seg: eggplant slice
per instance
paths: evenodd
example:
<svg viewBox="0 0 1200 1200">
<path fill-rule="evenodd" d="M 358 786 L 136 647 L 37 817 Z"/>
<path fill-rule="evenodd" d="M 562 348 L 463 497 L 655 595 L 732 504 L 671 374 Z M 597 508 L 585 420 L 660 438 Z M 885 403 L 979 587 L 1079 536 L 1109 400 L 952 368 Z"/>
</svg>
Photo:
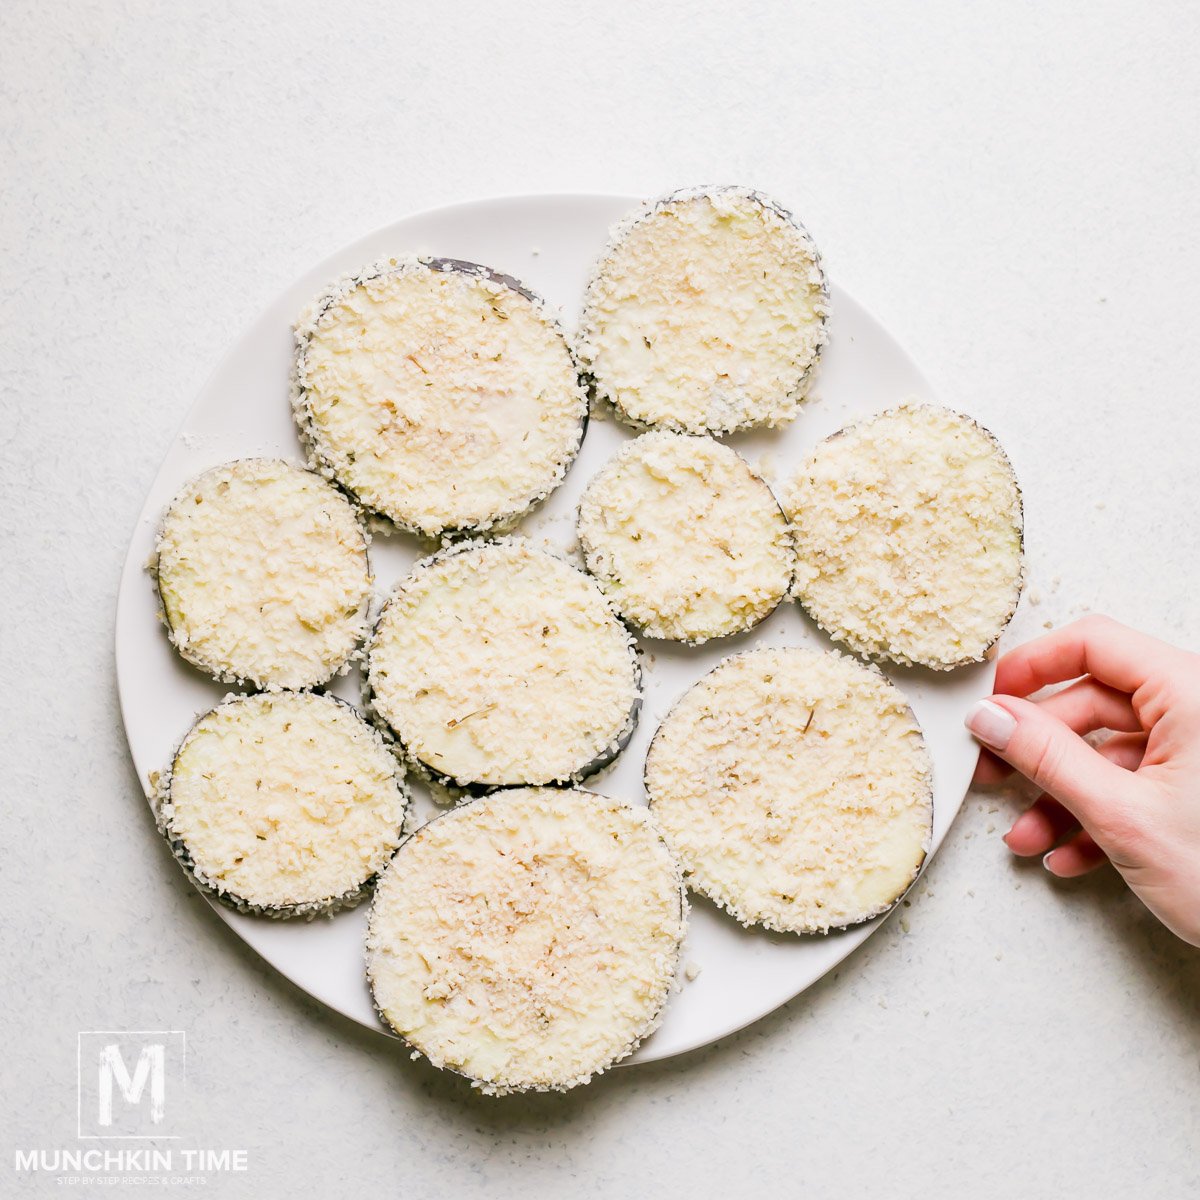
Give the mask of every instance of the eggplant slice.
<svg viewBox="0 0 1200 1200">
<path fill-rule="evenodd" d="M 200 718 L 184 739 L 160 788 L 159 825 L 179 859 L 203 887 L 240 910 L 278 917 L 310 916 L 356 905 L 401 843 L 408 800 L 401 764 L 381 735 L 350 706 L 326 694 L 281 692 L 231 698 Z"/>
<path fill-rule="evenodd" d="M 570 564 L 516 537 L 494 541 L 459 543 L 417 564 L 385 605 L 367 650 L 367 686 L 372 710 L 392 729 L 414 763 L 455 790 L 574 782 L 600 769 L 619 753 L 632 734 L 640 701 L 640 673 L 631 637 L 593 580 Z"/>
<path fill-rule="evenodd" d="M 297 321 L 292 399 L 295 416 L 316 467 L 332 475 L 366 507 L 402 528 L 426 537 L 483 532 L 511 525 L 561 483 L 581 444 L 587 413 L 586 396 L 570 348 L 541 300 L 513 279 L 478 265 L 449 259 L 396 258 L 376 263 L 332 285 Z"/>
<path fill-rule="evenodd" d="M 437 817 L 405 841 L 375 892 L 367 936 L 367 975 L 377 1009 L 388 1026 L 436 1066 L 459 1073 L 489 1094 L 574 1088 L 628 1055 L 655 1026 L 674 979 L 686 920 L 686 901 L 677 865 L 647 809 L 579 790 L 513 789 L 478 799 Z"/>
<path fill-rule="evenodd" d="M 832 638 L 868 658 L 944 670 L 984 660 L 1015 612 L 1023 585 L 1023 518 L 1020 490 L 1010 462 L 993 435 L 970 418 L 937 405 L 905 404 L 842 430 L 819 445 L 783 496 L 796 544 L 795 594 L 807 612 Z"/>
<path fill-rule="evenodd" d="M 889 909 L 914 881 L 930 847 L 933 814 L 931 764 L 919 726 L 903 695 L 878 671 L 837 652 L 785 648 L 759 650 L 728 658 L 682 697 L 655 734 L 646 762 L 645 781 L 651 808 L 683 867 L 688 886 L 712 899 L 744 924 L 790 933 L 817 933 L 861 923 Z"/>
<path fill-rule="evenodd" d="M 786 424 L 798 413 L 825 338 L 829 296 L 820 258 L 808 233 L 783 207 L 758 193 L 740 187 L 683 190 L 649 204 L 617 228 L 587 287 L 576 352 L 598 399 L 611 405 L 633 427 L 722 435 L 746 428 Z"/>
<path fill-rule="evenodd" d="M 653 431 L 627 443 L 592 480 L 580 502 L 577 532 L 585 563 L 622 616 L 646 636 L 696 644 L 748 630 L 770 614 L 791 587 L 792 547 L 787 521 L 769 487 L 736 452 L 711 438 Z"/>
<path fill-rule="evenodd" d="M 365 533 L 352 503 L 321 476 L 278 459 L 245 459 L 207 471 L 186 486 L 167 510 L 157 539 L 154 569 L 170 639 L 185 659 L 223 682 L 249 682 L 260 688 L 303 688 L 325 683 L 346 664 L 367 632 L 367 610 L 372 584 Z"/>
</svg>

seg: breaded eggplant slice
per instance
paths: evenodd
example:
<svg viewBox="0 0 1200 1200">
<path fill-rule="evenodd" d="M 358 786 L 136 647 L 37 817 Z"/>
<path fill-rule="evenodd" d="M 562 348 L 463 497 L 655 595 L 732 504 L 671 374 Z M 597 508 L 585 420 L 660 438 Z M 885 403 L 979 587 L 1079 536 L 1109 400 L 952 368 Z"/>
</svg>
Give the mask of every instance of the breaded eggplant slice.
<svg viewBox="0 0 1200 1200">
<path fill-rule="evenodd" d="M 365 506 L 404 529 L 429 537 L 455 533 L 480 533 L 512 524 L 561 483 L 582 442 L 588 404 L 570 348 L 540 299 L 513 279 L 478 265 L 445 259 L 398 258 L 379 262 L 333 284 L 297 322 L 293 386 L 293 410 L 316 466 L 332 475 Z"/>
<path fill-rule="evenodd" d="M 592 480 L 580 501 L 577 533 L 587 567 L 625 620 L 649 637 L 698 643 L 751 629 L 772 612 L 791 586 L 793 552 L 787 521 L 769 487 L 736 452 L 713 439 L 659 431 L 645 434 L 626 444 Z"/>
<path fill-rule="evenodd" d="M 916 877 L 930 847 L 933 814 L 931 763 L 919 725 L 902 694 L 878 671 L 839 653 L 794 648 L 759 650 L 728 658 L 687 692 L 657 730 L 647 757 L 644 779 L 652 810 L 683 867 L 688 886 L 712 899 L 742 923 L 790 933 L 819 933 L 868 921 L 894 905 Z"/>
<path fill-rule="evenodd" d="M 433 819 L 405 841 L 375 892 L 367 936 L 367 974 L 377 1009 L 388 1026 L 436 1066 L 462 1074 L 487 1093 L 563 1090 L 582 1084 L 629 1054 L 656 1025 L 675 976 L 688 911 L 678 867 L 647 809 L 578 790 L 513 789 L 478 799 Z"/>
<path fill-rule="evenodd" d="M 154 570 L 170 640 L 187 661 L 223 682 L 249 682 L 260 688 L 304 688 L 325 683 L 347 663 L 367 632 L 367 610 L 372 584 L 365 533 L 352 503 L 321 476 L 279 459 L 245 459 L 211 469 L 190 482 L 168 507 L 158 534 Z"/>
<path fill-rule="evenodd" d="M 818 253 L 807 231 L 780 204 L 742 187 L 685 190 L 652 202 L 617 228 L 588 285 L 577 343 L 577 354 L 598 399 L 610 403 L 624 420 L 636 427 L 722 435 L 746 428 L 787 424 L 797 415 L 827 333 L 828 289 Z"/>
<path fill-rule="evenodd" d="M 906 404 L 846 428 L 819 444 L 781 499 L 792 523 L 796 552 L 795 593 L 806 611 L 831 637 L 868 658 L 945 670 L 983 660 L 1014 614 L 1023 585 L 1023 517 L 1020 491 L 1011 464 L 993 435 L 966 416 L 935 405 Z"/>
<path fill-rule="evenodd" d="M 566 562 L 516 537 L 496 541 L 460 543 L 419 563 L 398 586 L 381 613 L 367 652 L 367 684 L 372 710 L 390 727 L 415 763 L 455 790 L 575 782 L 605 765 L 624 747 L 633 730 L 640 701 L 640 674 L 632 639 L 593 580 Z"/>
<path fill-rule="evenodd" d="M 158 820 L 176 855 L 202 886 L 240 910 L 278 917 L 309 916 L 356 905 L 401 843 L 408 800 L 402 766 L 379 732 L 348 704 L 323 694 L 276 692 L 231 698 L 200 718 L 183 741 L 161 786 Z"/>
</svg>

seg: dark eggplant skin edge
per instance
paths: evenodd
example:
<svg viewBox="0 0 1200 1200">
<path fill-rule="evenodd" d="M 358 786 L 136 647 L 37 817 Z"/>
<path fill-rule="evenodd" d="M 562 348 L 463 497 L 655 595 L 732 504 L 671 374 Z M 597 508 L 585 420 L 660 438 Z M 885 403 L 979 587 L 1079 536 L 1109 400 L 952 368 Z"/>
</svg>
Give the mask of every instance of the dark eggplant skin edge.
<svg viewBox="0 0 1200 1200">
<path fill-rule="evenodd" d="M 806 599 L 793 588 L 792 595 L 808 617 L 833 641 L 872 664 L 886 664 L 945 672 L 984 662 L 991 656 L 1015 615 L 1024 592 L 1027 576 L 1025 541 L 1024 499 L 1019 480 L 1006 451 L 994 433 L 969 415 L 944 406 L 922 402 L 911 407 L 938 408 L 950 412 L 976 428 L 990 441 L 1011 476 L 1016 496 L 1015 528 L 1018 536 L 1020 563 L 1013 603 L 992 640 L 976 656 L 947 661 L 919 661 L 892 654 L 874 645 L 854 643 L 843 639 L 828 628 L 812 609 Z M 815 454 L 822 445 L 840 438 L 857 428 L 878 418 L 898 412 L 903 406 L 895 405 L 844 426 L 818 443 L 811 453 Z M 787 518 L 791 528 L 796 524 L 791 518 Z M 799 563 L 799 556 L 796 552 L 794 562 Z"/>
<path fill-rule="evenodd" d="M 185 841 L 176 835 L 164 810 L 170 801 L 170 793 L 175 764 L 184 747 L 202 721 L 222 708 L 240 703 L 255 696 L 309 695 L 317 696 L 342 706 L 355 715 L 364 728 L 389 755 L 395 764 L 393 777 L 402 802 L 400 846 L 406 838 L 402 834 L 413 811 L 411 794 L 405 777 L 404 762 L 386 736 L 349 703 L 331 694 L 287 691 L 226 696 L 221 702 L 197 716 L 172 753 L 168 767 L 161 774 L 153 789 L 152 806 L 157 829 L 167 842 L 172 854 L 198 889 L 238 912 L 281 920 L 299 918 L 310 920 L 318 916 L 332 916 L 338 912 L 355 907 L 367 897 L 395 854 L 389 855 L 386 863 L 355 887 L 338 896 L 290 905 L 260 905 L 247 900 L 212 880 L 197 867 Z"/>
<path fill-rule="evenodd" d="M 536 787 L 568 787 L 579 783 L 605 768 L 623 752 L 635 732 L 642 708 L 643 672 L 636 645 L 626 626 L 607 597 L 601 594 L 610 613 L 625 632 L 634 674 L 634 697 L 624 724 L 600 754 L 563 779 L 550 781 L 491 784 L 472 780 L 462 780 L 441 771 L 417 757 L 379 709 L 371 679 L 371 657 L 380 624 L 390 602 L 416 574 L 446 559 L 481 547 L 511 544 L 527 545 L 533 552 L 543 554 L 575 570 L 600 590 L 590 575 L 561 555 L 537 546 L 520 537 L 507 536 L 493 539 L 481 538 L 453 542 L 414 564 L 409 573 L 393 590 L 379 612 L 363 653 L 362 688 L 362 706 L 367 717 L 394 739 L 414 773 L 436 787 L 444 789 L 456 801 L 464 797 L 479 798 L 503 790 Z"/>
<path fill-rule="evenodd" d="M 675 638 L 650 632 L 624 613 L 608 593 L 607 587 L 608 577 L 594 568 L 593 559 L 595 549 L 583 535 L 580 524 L 583 501 L 598 476 L 614 461 L 615 454 L 588 484 L 576 509 L 575 531 L 585 569 L 596 581 L 621 619 L 636 635 L 648 641 L 691 646 L 696 646 L 749 632 L 771 616 L 785 600 L 792 595 L 795 573 L 794 541 L 791 535 L 791 522 L 770 485 L 750 464 L 745 458 L 731 447 L 724 446 L 734 453 L 753 479 L 763 487 L 779 512 L 788 535 L 789 551 L 789 574 L 783 590 L 778 599 L 768 608 L 742 627 L 706 637 L 692 638 Z M 678 436 L 717 441 L 712 435 L 677 433 Z M 678 432 L 656 429 L 648 432 Z"/>
<path fill-rule="evenodd" d="M 629 1056 L 658 1028 L 671 994 L 679 989 L 679 971 L 690 911 L 686 882 L 681 865 L 653 813 L 649 812 L 650 823 L 675 868 L 678 889 L 680 936 L 676 946 L 671 972 L 660 1006 L 648 1022 L 642 1034 L 585 1080 L 563 1086 L 548 1084 L 496 1087 L 488 1081 L 476 1078 L 457 1068 L 433 1063 L 423 1051 L 392 1025 L 376 1001 L 370 952 L 374 929 L 375 902 L 372 898 L 364 941 L 365 977 L 373 1008 L 385 1032 L 394 1037 L 411 1052 L 412 1058 L 425 1058 L 435 1068 L 457 1076 L 485 1095 L 497 1097 L 514 1094 L 564 1092 L 585 1085 Z M 519 789 L 506 787 L 481 795 L 472 796 L 453 808 L 444 810 L 405 836 L 393 856 L 393 860 L 432 823 L 452 817 L 480 800 L 497 798 L 501 793 Z M 588 791 L 573 786 L 557 787 L 553 785 L 517 785 L 523 789 L 529 787 L 563 791 L 573 790 Z M 604 799 L 616 800 L 600 793 L 586 792 Z"/>
<path fill-rule="evenodd" d="M 891 901 L 851 922 L 825 927 L 784 927 L 768 921 L 747 921 L 727 899 L 717 896 L 693 882 L 693 875 L 681 864 L 687 886 L 710 901 L 746 928 L 760 928 L 771 932 L 805 937 L 845 932 L 893 911 L 916 884 L 929 860 L 930 849 L 926 848 L 909 880 Z M 663 718 L 650 741 L 643 766 L 642 778 L 649 809 L 654 812 L 655 802 L 647 777 L 647 769 L 656 741 L 684 698 L 716 671 L 734 659 L 787 649 L 810 649 L 798 645 L 752 649 L 728 656 L 690 686 L 679 696 Z M 932 839 L 934 816 L 934 780 L 932 756 L 929 752 L 923 730 L 910 703 L 905 705 L 906 709 L 918 734 L 929 765 L 924 781 L 930 808 L 929 838 Z M 881 678 L 903 697 L 902 692 L 876 664 L 851 658 L 857 665 Z M 813 651 L 817 653 L 830 653 L 826 651 Z"/>
<path fill-rule="evenodd" d="M 432 541 L 479 537 L 509 531 L 544 502 L 563 483 L 582 446 L 590 418 L 586 387 L 572 343 L 542 297 L 514 278 L 481 264 L 444 257 L 414 256 L 378 261 L 331 283 L 315 302 L 316 308 L 309 323 L 313 328 L 336 301 L 358 286 L 388 274 L 423 268 L 444 273 L 455 273 L 487 281 L 513 291 L 529 302 L 560 337 L 575 373 L 580 400 L 578 434 L 573 448 L 562 462 L 550 487 L 530 497 L 519 507 L 472 525 L 423 528 L 405 523 L 365 502 L 337 475 L 337 469 L 323 445 L 320 431 L 312 417 L 305 384 L 306 356 L 312 333 L 302 331 L 298 323 L 294 330 L 295 347 L 291 367 L 290 400 L 297 431 L 311 469 L 337 485 L 363 513 L 367 514 L 387 532 L 399 531 Z"/>
<path fill-rule="evenodd" d="M 789 209 L 771 197 L 754 189 L 738 185 L 702 185 L 679 189 L 669 194 L 645 201 L 639 209 L 623 218 L 610 232 L 605 249 L 593 267 L 584 291 L 583 308 L 575 341 L 577 361 L 592 404 L 612 412 L 622 424 L 639 433 L 657 430 L 693 434 L 697 432 L 673 421 L 648 423 L 631 416 L 597 378 L 579 348 L 588 340 L 588 320 L 591 292 L 595 283 L 604 273 L 614 252 L 634 226 L 676 203 L 720 195 L 732 195 L 746 199 L 775 214 L 796 229 L 803 238 L 821 276 L 821 295 L 828 311 L 830 304 L 829 284 L 822 257 L 811 234 Z M 802 402 L 810 392 L 828 337 L 829 311 L 820 320 L 822 335 L 811 360 L 786 396 L 787 401 Z M 723 438 L 746 430 L 770 427 L 761 424 L 749 423 L 731 427 L 707 428 L 704 433 L 715 438 Z"/>
<path fill-rule="evenodd" d="M 303 691 L 324 686 L 340 674 L 344 674 L 355 660 L 370 630 L 369 607 L 375 580 L 370 557 L 370 536 L 363 522 L 361 508 L 335 481 L 301 463 L 268 456 L 256 456 L 236 459 L 205 470 L 194 476 L 179 490 L 164 510 L 156 534 L 153 556 L 147 568 L 152 578 L 159 601 L 159 614 L 171 644 L 184 660 L 219 683 L 237 686 L 249 686 L 260 691 Z M 268 680 L 239 675 L 204 660 L 193 652 L 188 644 L 180 642 L 178 633 L 171 621 L 169 608 L 163 595 L 159 561 L 159 547 L 166 520 L 184 494 L 206 475 L 238 464 L 258 462 L 281 463 L 292 469 L 312 475 L 334 491 L 337 496 L 348 503 L 354 515 L 361 539 L 362 552 L 367 571 L 367 591 L 360 605 L 357 633 L 344 657 L 325 674 L 286 689 Z"/>
</svg>

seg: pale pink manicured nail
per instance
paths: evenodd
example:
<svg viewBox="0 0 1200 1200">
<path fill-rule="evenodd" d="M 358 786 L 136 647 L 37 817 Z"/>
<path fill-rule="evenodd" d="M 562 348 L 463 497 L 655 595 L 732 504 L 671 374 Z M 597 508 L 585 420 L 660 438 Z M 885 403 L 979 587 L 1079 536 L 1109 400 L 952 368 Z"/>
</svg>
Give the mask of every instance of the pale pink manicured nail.
<svg viewBox="0 0 1200 1200">
<path fill-rule="evenodd" d="M 1007 711 L 989 700 L 981 700 L 974 705 L 965 718 L 966 727 L 983 744 L 997 751 L 1003 751 L 1007 746 L 1016 727 L 1015 718 Z"/>
<path fill-rule="evenodd" d="M 1044 854 L 1042 861 L 1043 867 L 1048 871 L 1054 873 L 1050 863 L 1050 860 L 1054 852 L 1053 850 Z"/>
</svg>

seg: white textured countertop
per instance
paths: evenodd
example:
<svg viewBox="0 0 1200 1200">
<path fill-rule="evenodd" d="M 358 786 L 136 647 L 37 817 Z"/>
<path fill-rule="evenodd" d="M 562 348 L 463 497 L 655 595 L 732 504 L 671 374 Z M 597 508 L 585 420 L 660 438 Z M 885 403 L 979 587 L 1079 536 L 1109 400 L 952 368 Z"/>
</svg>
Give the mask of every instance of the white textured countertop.
<svg viewBox="0 0 1200 1200">
<path fill-rule="evenodd" d="M 1031 586 L 1008 641 L 1090 609 L 1102 610 L 1173 639 L 1200 644 L 1199 414 L 1200 204 L 1196 6 L 1182 3 L 808 4 L 204 4 L 6 2 L 0 12 L 0 307 L 2 646 L 13 677 L 4 695 L 0 969 L 5 1017 L 0 1194 L 64 1194 L 52 1174 L 14 1173 L 14 1150 L 76 1146 L 76 1033 L 88 1029 L 186 1030 L 190 1142 L 248 1151 L 246 1173 L 211 1173 L 200 1194 L 215 1196 L 826 1196 L 1191 1195 L 1200 1185 L 1200 956 L 1165 934 L 1109 873 L 1066 884 L 1012 860 L 999 839 L 1016 807 L 1012 796 L 972 796 L 908 910 L 816 988 L 740 1036 L 670 1063 L 619 1071 L 568 1097 L 488 1101 L 313 1003 L 252 956 L 196 895 L 158 839 L 126 753 L 113 684 L 112 625 L 119 566 L 146 488 L 191 398 L 228 343 L 293 276 L 349 239 L 413 210 L 485 194 L 571 190 L 653 193 L 704 180 L 748 182 L 792 202 L 822 247 L 829 268 L 897 334 L 947 401 L 975 413 L 1005 441 L 1026 489 Z"/>
</svg>

